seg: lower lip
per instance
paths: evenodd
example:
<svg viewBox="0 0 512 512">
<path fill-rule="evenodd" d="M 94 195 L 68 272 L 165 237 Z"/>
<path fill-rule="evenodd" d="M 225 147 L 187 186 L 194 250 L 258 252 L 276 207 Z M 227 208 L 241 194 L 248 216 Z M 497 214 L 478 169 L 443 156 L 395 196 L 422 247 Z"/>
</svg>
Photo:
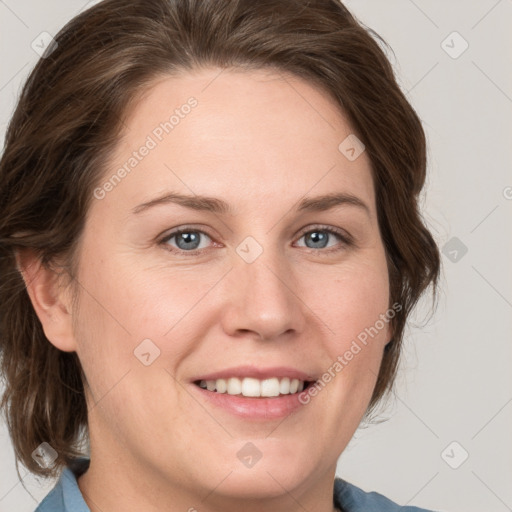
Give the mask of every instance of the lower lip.
<svg viewBox="0 0 512 512">
<path fill-rule="evenodd" d="M 241 395 L 230 395 L 226 393 L 219 393 L 206 390 L 194 384 L 192 385 L 205 399 L 209 401 L 215 406 L 223 409 L 238 417 L 255 420 L 270 420 L 283 418 L 305 406 L 299 401 L 299 393 L 270 398 L 257 398 L 245 397 Z"/>
</svg>

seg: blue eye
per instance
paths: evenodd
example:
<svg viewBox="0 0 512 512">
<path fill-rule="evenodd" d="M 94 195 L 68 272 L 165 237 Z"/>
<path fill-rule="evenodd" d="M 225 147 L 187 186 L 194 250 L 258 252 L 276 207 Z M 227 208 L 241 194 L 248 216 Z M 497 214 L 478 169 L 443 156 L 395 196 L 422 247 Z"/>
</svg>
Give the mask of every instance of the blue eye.
<svg viewBox="0 0 512 512">
<path fill-rule="evenodd" d="M 167 235 L 160 243 L 166 246 L 167 250 L 174 253 L 192 255 L 198 254 L 207 249 L 212 239 L 208 234 L 200 230 L 189 228 L 183 228 L 174 231 Z M 308 231 L 303 232 L 299 239 L 303 238 L 307 241 L 305 245 L 298 245 L 310 249 L 327 249 L 323 251 L 314 251 L 319 253 L 323 252 L 328 253 L 341 250 L 354 244 L 349 234 L 336 228 L 319 226 Z M 328 244 L 333 238 L 338 239 L 341 243 Z M 207 240 L 204 241 L 205 236 Z"/>
<path fill-rule="evenodd" d="M 203 236 L 210 238 L 207 234 L 202 231 L 189 229 L 181 229 L 183 230 L 178 230 L 171 233 L 161 242 L 168 244 L 174 238 L 178 250 L 186 252 L 192 252 L 205 248 L 200 246 L 201 238 Z"/>
<path fill-rule="evenodd" d="M 327 247 L 333 247 L 326 244 L 334 237 L 342 241 L 342 245 L 348 246 L 351 245 L 351 241 L 348 236 L 337 230 L 338 229 L 323 227 L 317 227 L 316 229 L 310 230 L 302 234 L 299 240 L 303 238 L 306 240 L 306 247 L 310 249 L 324 249 Z M 311 245 L 307 245 L 307 241 L 311 241 Z"/>
</svg>

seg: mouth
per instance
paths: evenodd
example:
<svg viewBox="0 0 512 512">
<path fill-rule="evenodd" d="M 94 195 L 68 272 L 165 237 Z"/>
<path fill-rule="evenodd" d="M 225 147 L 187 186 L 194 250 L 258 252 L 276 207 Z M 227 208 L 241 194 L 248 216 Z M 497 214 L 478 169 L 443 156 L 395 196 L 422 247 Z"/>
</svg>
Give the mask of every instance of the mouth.
<svg viewBox="0 0 512 512">
<path fill-rule="evenodd" d="M 290 367 L 282 367 L 264 368 L 247 365 L 198 376 L 190 382 L 195 393 L 204 400 L 205 405 L 247 421 L 256 421 L 265 422 L 275 420 L 281 420 L 292 413 L 303 414 L 309 414 L 301 411 L 311 411 L 311 407 L 304 407 L 304 403 L 301 399 L 301 395 L 318 380 L 312 375 Z"/>
<path fill-rule="evenodd" d="M 299 411 L 312 410 L 311 407 L 304 407 L 304 403 L 301 399 L 301 394 L 316 382 L 317 378 L 311 374 L 289 366 L 264 367 L 252 365 L 243 365 L 206 374 L 198 375 L 190 382 L 192 389 L 197 396 L 202 398 L 205 405 L 245 420 L 254 421 L 267 421 L 281 419 Z"/>
<path fill-rule="evenodd" d="M 228 378 L 222 378 L 203 380 L 197 380 L 193 383 L 200 388 L 209 392 L 247 398 L 278 398 L 293 395 L 297 395 L 314 383 L 314 381 L 302 380 L 296 378 L 282 377 L 273 377 L 262 379 L 251 377 L 230 377 Z"/>
</svg>

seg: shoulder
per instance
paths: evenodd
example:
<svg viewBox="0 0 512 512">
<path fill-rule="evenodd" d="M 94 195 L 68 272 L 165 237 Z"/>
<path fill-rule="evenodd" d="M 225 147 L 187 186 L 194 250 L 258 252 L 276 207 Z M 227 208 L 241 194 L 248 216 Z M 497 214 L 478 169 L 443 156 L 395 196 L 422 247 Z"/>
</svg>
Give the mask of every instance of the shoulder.
<svg viewBox="0 0 512 512">
<path fill-rule="evenodd" d="M 43 500 L 36 509 L 35 512 L 91 512 L 87 506 L 80 491 L 77 481 L 78 476 L 86 470 L 89 464 L 89 459 L 78 459 L 64 469 L 58 481 L 54 487 Z"/>
<path fill-rule="evenodd" d="M 351 484 L 340 478 L 336 478 L 334 485 L 334 502 L 336 506 L 345 512 L 434 512 L 428 510 L 412 506 L 401 506 L 382 495 L 376 492 L 366 492 L 352 484 Z"/>
</svg>

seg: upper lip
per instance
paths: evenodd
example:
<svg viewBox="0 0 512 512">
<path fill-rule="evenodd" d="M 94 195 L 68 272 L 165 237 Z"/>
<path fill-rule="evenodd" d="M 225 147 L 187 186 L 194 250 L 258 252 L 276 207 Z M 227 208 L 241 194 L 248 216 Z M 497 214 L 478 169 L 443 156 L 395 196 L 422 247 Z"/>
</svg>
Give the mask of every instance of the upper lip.
<svg viewBox="0 0 512 512">
<path fill-rule="evenodd" d="M 276 367 L 269 367 L 265 368 L 246 365 L 229 368 L 206 374 L 201 375 L 193 379 L 192 381 L 225 379 L 235 377 L 242 379 L 246 377 L 259 379 L 261 380 L 275 377 L 279 378 L 283 378 L 287 377 L 291 379 L 297 379 L 303 381 L 312 381 L 316 379 L 309 374 L 295 368 L 282 366 Z"/>
</svg>

